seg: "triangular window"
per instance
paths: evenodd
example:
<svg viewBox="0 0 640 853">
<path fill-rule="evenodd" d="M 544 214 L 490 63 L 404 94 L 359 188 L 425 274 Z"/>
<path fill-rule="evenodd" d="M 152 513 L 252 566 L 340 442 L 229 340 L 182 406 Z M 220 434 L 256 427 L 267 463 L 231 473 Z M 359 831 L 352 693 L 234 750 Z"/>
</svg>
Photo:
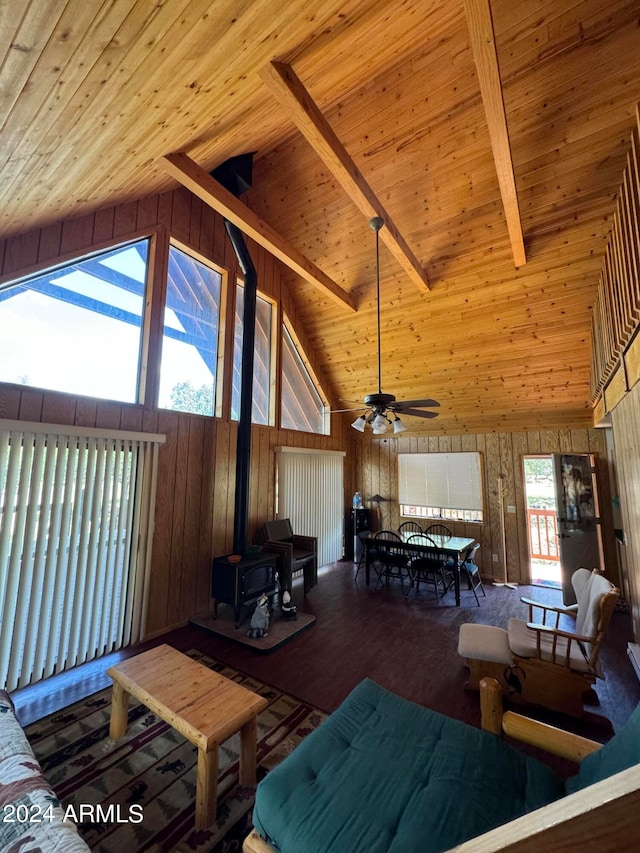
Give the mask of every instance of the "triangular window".
<svg viewBox="0 0 640 853">
<path fill-rule="evenodd" d="M 327 407 L 312 376 L 299 344 L 297 345 L 287 325 L 283 325 L 282 376 L 281 409 L 281 428 L 322 434 L 329 434 L 329 416 Z"/>
</svg>

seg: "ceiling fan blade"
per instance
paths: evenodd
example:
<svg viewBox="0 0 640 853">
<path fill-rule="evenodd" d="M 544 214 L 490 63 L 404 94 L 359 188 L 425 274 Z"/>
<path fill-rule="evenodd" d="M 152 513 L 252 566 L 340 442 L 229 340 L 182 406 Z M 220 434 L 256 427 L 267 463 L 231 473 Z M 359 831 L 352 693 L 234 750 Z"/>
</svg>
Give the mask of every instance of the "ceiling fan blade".
<svg viewBox="0 0 640 853">
<path fill-rule="evenodd" d="M 368 407 L 360 405 L 356 408 L 340 409 L 330 409 L 329 412 L 330 414 L 335 413 L 351 412 L 360 411 L 365 411 Z M 318 412 L 322 414 L 322 411 Z"/>
<path fill-rule="evenodd" d="M 427 411 L 419 409 L 411 408 L 396 409 L 402 416 L 414 416 L 424 418 L 433 418 L 438 417 L 438 412 Z"/>
<path fill-rule="evenodd" d="M 416 408 L 425 407 L 439 407 L 439 402 L 435 400 L 431 399 L 422 399 L 420 400 L 407 400 L 397 401 L 394 405 L 395 408 L 401 407 L 404 409 L 407 407 L 412 407 Z"/>
</svg>

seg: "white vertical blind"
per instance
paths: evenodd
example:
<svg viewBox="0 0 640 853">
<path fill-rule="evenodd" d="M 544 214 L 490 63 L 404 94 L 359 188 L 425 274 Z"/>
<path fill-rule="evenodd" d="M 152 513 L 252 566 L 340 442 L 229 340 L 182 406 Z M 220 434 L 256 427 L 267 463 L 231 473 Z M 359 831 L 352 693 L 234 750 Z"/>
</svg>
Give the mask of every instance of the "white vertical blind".
<svg viewBox="0 0 640 853">
<path fill-rule="evenodd" d="M 481 455 L 476 452 L 453 452 L 451 453 L 398 453 L 399 503 L 403 505 L 431 507 L 448 509 L 483 511 Z"/>
<path fill-rule="evenodd" d="M 165 436 L 61 427 L 52 425 L 0 421 L 0 684 L 10 691 L 111 651 L 140 638 L 145 616 L 146 600 L 145 592 L 150 558 L 158 448 Z"/>
<path fill-rule="evenodd" d="M 345 453 L 336 451 L 317 451 L 299 448 L 276 447 L 277 469 L 277 517 L 290 519 L 294 533 L 318 537 L 318 564 L 322 567 L 343 557 L 344 496 L 343 475 Z"/>
</svg>

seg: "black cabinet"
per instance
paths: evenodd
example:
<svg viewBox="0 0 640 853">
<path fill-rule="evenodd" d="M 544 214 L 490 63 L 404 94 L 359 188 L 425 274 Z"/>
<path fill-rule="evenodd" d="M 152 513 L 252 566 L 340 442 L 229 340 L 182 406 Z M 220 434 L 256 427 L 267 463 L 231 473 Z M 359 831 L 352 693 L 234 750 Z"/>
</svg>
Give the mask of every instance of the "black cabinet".
<svg viewBox="0 0 640 853">
<path fill-rule="evenodd" d="M 358 538 L 358 534 L 366 530 L 371 530 L 370 523 L 370 509 L 362 507 L 357 509 L 353 508 L 349 510 L 346 521 L 345 552 L 345 557 L 350 560 L 358 560 L 360 551 L 360 544 Z"/>
</svg>

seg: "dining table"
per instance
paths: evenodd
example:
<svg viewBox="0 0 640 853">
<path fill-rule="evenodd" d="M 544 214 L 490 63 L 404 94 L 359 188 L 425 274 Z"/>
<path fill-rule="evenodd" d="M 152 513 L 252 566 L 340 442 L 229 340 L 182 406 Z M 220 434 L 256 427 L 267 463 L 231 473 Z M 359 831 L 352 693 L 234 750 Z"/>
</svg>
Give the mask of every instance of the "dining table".
<svg viewBox="0 0 640 853">
<path fill-rule="evenodd" d="M 408 555 L 415 553 L 436 554 L 445 556 L 455 562 L 454 581 L 455 605 L 460 606 L 460 578 L 458 566 L 471 546 L 477 541 L 473 538 L 456 536 L 449 537 L 441 534 L 430 534 L 422 536 L 415 533 L 409 532 L 405 533 L 399 533 L 400 541 L 392 541 L 394 551 L 406 551 Z M 360 539 L 365 549 L 365 579 L 366 585 L 370 585 L 370 570 L 372 558 L 375 548 L 380 546 L 380 540 L 372 536 Z M 411 542 L 406 541 L 411 537 Z"/>
</svg>

